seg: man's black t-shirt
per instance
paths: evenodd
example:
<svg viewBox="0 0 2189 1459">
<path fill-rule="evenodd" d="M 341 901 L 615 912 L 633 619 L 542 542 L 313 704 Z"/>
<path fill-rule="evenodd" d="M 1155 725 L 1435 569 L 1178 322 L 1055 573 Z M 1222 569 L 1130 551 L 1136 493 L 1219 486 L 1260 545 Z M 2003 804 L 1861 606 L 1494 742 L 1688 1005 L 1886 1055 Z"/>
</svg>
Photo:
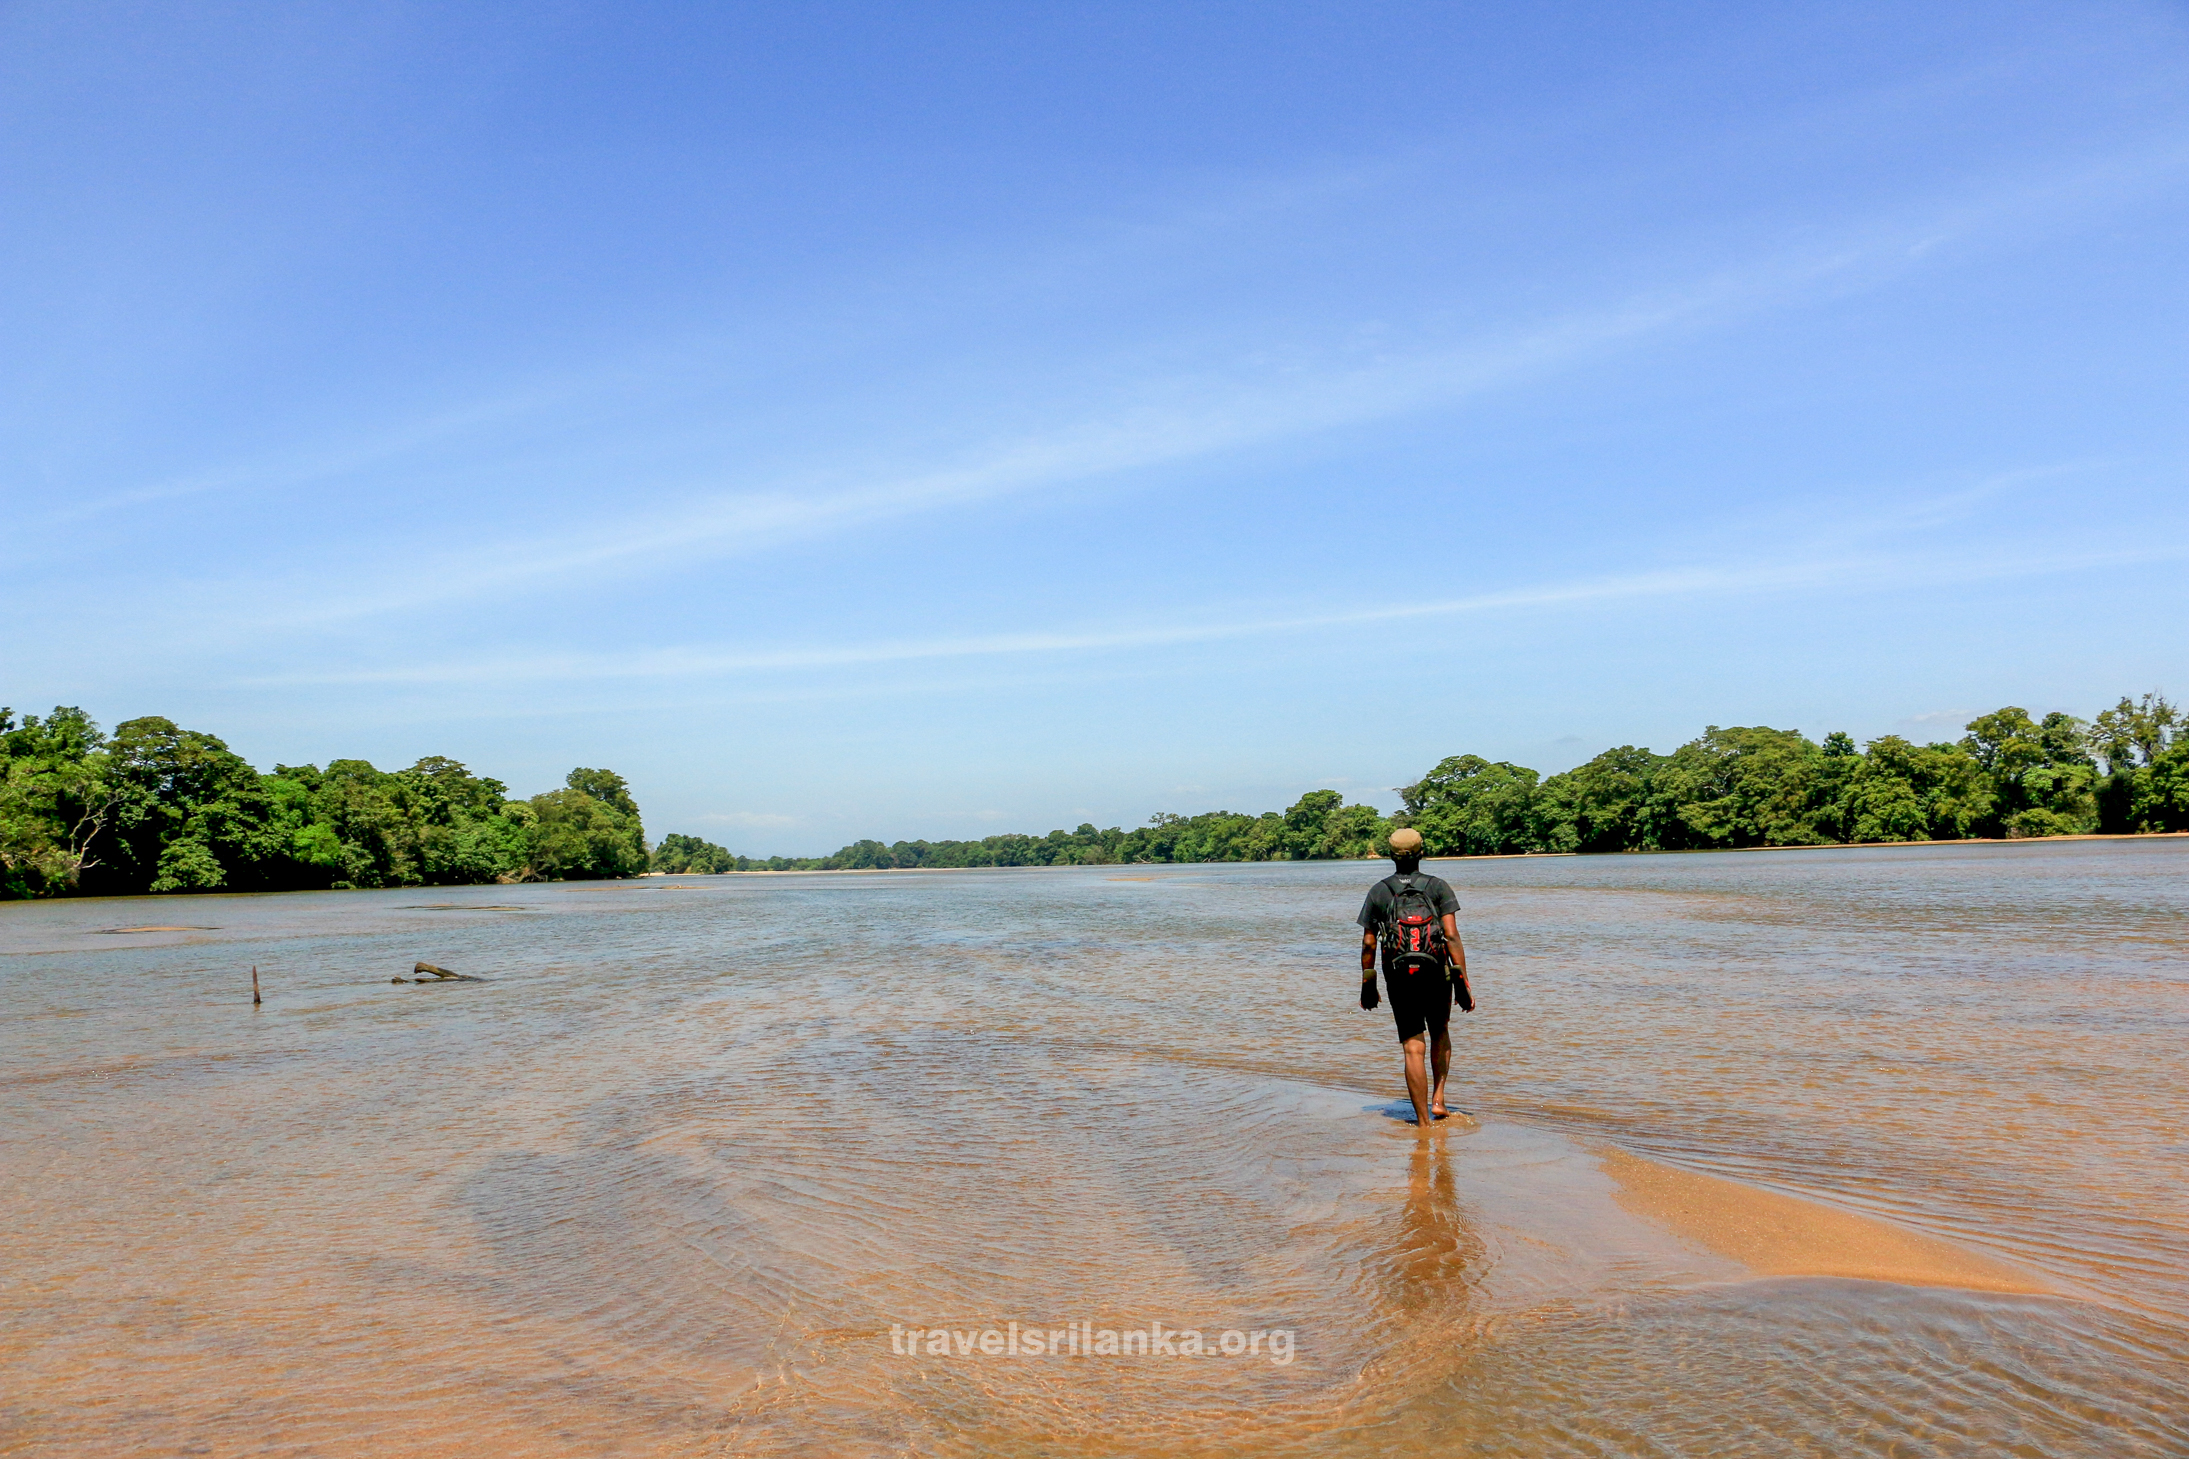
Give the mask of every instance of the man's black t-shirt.
<svg viewBox="0 0 2189 1459">
<path fill-rule="evenodd" d="M 1437 917 L 1458 912 L 1459 904 L 1453 889 L 1441 878 L 1417 871 L 1412 874 L 1389 877 L 1371 887 L 1356 921 L 1364 929 L 1380 931 L 1390 917 L 1395 899 L 1394 882 L 1426 893 Z"/>
</svg>

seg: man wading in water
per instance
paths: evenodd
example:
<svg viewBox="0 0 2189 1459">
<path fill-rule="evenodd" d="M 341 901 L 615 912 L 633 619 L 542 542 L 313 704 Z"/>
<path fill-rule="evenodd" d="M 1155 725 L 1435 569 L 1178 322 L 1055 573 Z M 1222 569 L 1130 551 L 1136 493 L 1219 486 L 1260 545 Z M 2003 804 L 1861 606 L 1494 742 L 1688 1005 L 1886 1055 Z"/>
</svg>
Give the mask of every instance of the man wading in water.
<svg viewBox="0 0 2189 1459">
<path fill-rule="evenodd" d="M 1405 1082 L 1420 1127 L 1447 1116 L 1445 1089 L 1451 1052 L 1448 1024 L 1455 985 L 1462 1007 L 1471 1011 L 1473 1003 L 1466 979 L 1466 954 L 1456 926 L 1457 897 L 1443 879 L 1419 871 L 1424 842 L 1418 831 L 1405 827 L 1392 832 L 1388 842 L 1397 872 L 1370 889 L 1357 920 L 1362 929 L 1360 1007 L 1373 1010 L 1378 1004 L 1375 955 L 1381 941 L 1384 978 L 1404 1052 Z"/>
</svg>

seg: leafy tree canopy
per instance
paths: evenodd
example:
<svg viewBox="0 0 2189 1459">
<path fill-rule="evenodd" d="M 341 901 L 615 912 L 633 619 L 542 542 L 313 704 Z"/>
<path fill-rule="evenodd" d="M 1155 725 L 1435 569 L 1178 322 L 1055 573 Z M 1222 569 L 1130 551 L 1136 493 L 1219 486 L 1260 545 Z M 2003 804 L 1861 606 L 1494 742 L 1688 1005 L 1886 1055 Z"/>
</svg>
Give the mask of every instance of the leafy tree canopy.
<svg viewBox="0 0 2189 1459">
<path fill-rule="evenodd" d="M 623 779 L 607 769 L 575 769 L 567 787 L 527 801 L 510 800 L 504 785 L 446 757 L 430 756 L 401 771 L 382 771 L 362 759 L 257 771 L 216 737 L 155 716 L 126 721 L 107 739 L 81 710 L 63 707 L 43 719 L 0 709 L 0 896 L 407 886 L 630 875 L 646 867 L 646 851 L 638 810 Z"/>
</svg>

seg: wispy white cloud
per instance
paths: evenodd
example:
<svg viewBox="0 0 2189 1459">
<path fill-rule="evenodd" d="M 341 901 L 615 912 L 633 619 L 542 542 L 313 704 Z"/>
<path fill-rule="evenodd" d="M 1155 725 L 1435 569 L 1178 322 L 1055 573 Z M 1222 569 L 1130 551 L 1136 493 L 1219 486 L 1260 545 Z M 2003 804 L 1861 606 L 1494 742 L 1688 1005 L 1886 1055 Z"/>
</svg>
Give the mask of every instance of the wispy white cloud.
<svg viewBox="0 0 2189 1459">
<path fill-rule="evenodd" d="M 798 825 L 801 818 L 791 815 L 760 812 L 741 811 L 703 814 L 686 817 L 691 821 L 713 825 L 728 825 L 756 829 L 777 829 Z"/>
<path fill-rule="evenodd" d="M 1931 587 L 2187 559 L 2189 546 L 2162 546 L 2137 550 L 1977 557 L 1875 553 L 1691 567 L 1516 588 L 1455 598 L 1308 614 L 1012 631 L 999 633 L 761 649 L 681 647 L 622 654 L 564 654 L 275 676 L 245 680 L 249 684 L 464 684 L 663 679 L 697 681 L 722 677 L 1003 656 L 1034 656 L 1158 649 L 1250 637 L 1305 633 L 1399 621 L 1723 595 L 1902 589 L 1912 582 Z"/>
<path fill-rule="evenodd" d="M 538 380 L 456 406 L 437 409 L 370 432 L 324 440 L 307 447 L 282 450 L 103 492 L 75 495 L 57 504 L 25 514 L 25 525 L 33 529 L 76 525 L 91 519 L 199 497 L 288 491 L 335 481 L 477 434 L 484 427 L 520 421 L 598 391 L 601 379 Z"/>
<path fill-rule="evenodd" d="M 1874 286 L 1914 268 L 1934 267 L 1940 242 L 2001 235 L 2020 227 L 2048 228 L 2063 209 L 2081 215 L 2107 197 L 2138 195 L 2182 170 L 2182 149 L 2171 141 L 2148 155 L 2066 164 L 1885 214 L 1800 244 L 1589 306 L 1440 345 L 1365 354 L 1359 338 L 1283 351 L 1257 348 L 1192 374 L 1143 381 L 1121 400 L 1059 408 L 1053 426 L 972 446 L 915 469 L 875 474 L 823 463 L 743 487 L 613 492 L 618 511 L 420 562 L 406 555 L 404 570 L 345 574 L 367 588 L 286 594 L 284 624 L 335 625 L 460 601 L 517 596 L 582 576 L 593 582 L 758 553 L 844 531 L 877 529 L 911 517 L 1093 482 L 1451 405 L 1532 382 L 1685 332 L 1720 327 L 1829 295 Z"/>
<path fill-rule="evenodd" d="M 1990 232 L 2108 192 L 2137 192 L 2154 174 L 2178 172 L 2180 157 L 2170 153 L 2004 180 L 1987 190 L 1911 208 L 1812 242 L 1580 309 L 1437 346 L 1366 354 L 1359 338 L 1291 351 L 1251 350 L 1198 372 L 1143 382 L 1120 399 L 1056 407 L 1053 426 L 937 454 L 910 470 L 865 472 L 820 458 L 761 482 L 699 490 L 624 483 L 592 495 L 616 502 L 614 511 L 562 515 L 552 527 L 434 552 L 407 542 L 399 561 L 366 551 L 279 578 L 256 564 L 249 580 L 204 581 L 168 594 L 169 605 L 197 602 L 190 629 L 195 643 L 241 642 L 388 618 L 457 602 L 511 599 L 578 581 L 596 584 L 769 551 L 845 531 L 873 531 L 916 516 L 1053 491 L 1455 404 L 1535 381 L 1678 334 L 1732 323 L 1930 266 L 1935 243 Z M 626 390 L 646 372 L 629 359 L 581 384 L 543 382 L 471 408 L 439 413 L 375 441 L 238 472 L 202 474 L 110 495 L 71 511 L 95 512 L 269 479 L 323 480 L 492 423 L 580 399 L 613 381 Z"/>
<path fill-rule="evenodd" d="M 368 577 L 374 588 L 346 594 L 284 594 L 311 607 L 283 612 L 281 622 L 302 627 L 347 622 L 463 599 L 494 598 L 585 575 L 593 579 L 754 553 L 854 528 L 871 529 L 916 515 L 1080 484 L 1433 408 L 1532 381 L 1658 336 L 1784 302 L 1806 288 L 1881 261 L 1875 248 L 1806 251 L 1451 346 L 1370 359 L 1296 357 L 1144 385 L 1133 402 L 1053 428 L 966 452 L 953 464 L 843 484 L 841 474 L 820 471 L 760 488 L 686 497 L 675 504 L 509 541 Z"/>
</svg>

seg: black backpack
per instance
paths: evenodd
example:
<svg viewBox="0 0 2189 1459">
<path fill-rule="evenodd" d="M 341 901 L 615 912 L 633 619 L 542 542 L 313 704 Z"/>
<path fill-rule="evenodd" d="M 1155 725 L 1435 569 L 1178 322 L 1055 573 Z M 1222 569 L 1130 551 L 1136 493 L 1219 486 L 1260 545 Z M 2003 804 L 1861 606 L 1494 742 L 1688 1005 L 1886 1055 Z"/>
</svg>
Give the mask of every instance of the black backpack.
<svg viewBox="0 0 2189 1459">
<path fill-rule="evenodd" d="M 1386 951 L 1386 975 L 1394 979 L 1429 975 L 1444 978 L 1447 954 L 1440 920 L 1428 891 L 1413 884 L 1413 877 L 1395 875 L 1385 880 L 1392 893 L 1392 904 L 1384 919 L 1383 934 Z"/>
</svg>

